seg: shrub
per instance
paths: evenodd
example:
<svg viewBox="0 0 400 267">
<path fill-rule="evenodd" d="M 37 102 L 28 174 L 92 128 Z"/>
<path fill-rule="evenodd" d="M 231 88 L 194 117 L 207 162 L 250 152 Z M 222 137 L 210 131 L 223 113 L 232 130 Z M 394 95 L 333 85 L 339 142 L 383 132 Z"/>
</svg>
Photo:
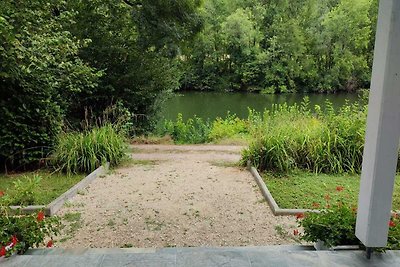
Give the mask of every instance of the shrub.
<svg viewBox="0 0 400 267">
<path fill-rule="evenodd" d="M 78 53 L 86 41 L 79 41 L 66 31 L 65 27 L 74 23 L 71 18 L 72 12 L 65 12 L 60 16 L 53 16 L 51 4 L 40 1 L 26 1 L 19 3 L 12 1 L 2 1 L 0 8 L 0 138 L 0 168 L 23 168 L 36 167 L 40 159 L 46 155 L 62 128 L 64 114 L 76 93 L 82 90 L 89 90 L 94 87 L 100 74 L 79 59 Z"/>
<path fill-rule="evenodd" d="M 120 163 L 124 156 L 126 147 L 123 136 L 115 130 L 111 124 L 106 124 L 99 128 L 97 127 L 87 131 L 66 133 L 60 135 L 57 143 L 54 149 L 51 160 L 54 167 L 58 170 L 68 173 L 74 173 L 83 172 L 88 173 L 93 171 L 105 162 L 109 162 L 112 166 Z"/>
<path fill-rule="evenodd" d="M 300 235 L 300 238 L 308 242 L 312 242 L 323 241 L 326 246 L 330 247 L 342 245 L 358 245 L 362 246 L 362 244 L 355 235 L 356 219 L 356 208 L 352 208 L 340 202 L 336 203 L 336 204 L 329 206 L 325 209 L 321 210 L 321 213 L 314 213 L 310 212 L 303 214 L 297 216 L 297 220 L 300 227 L 303 227 L 304 233 Z M 400 219 L 397 214 L 393 214 L 388 223 L 389 227 L 388 240 L 387 245 L 384 249 L 396 250 L 400 249 Z"/>
<path fill-rule="evenodd" d="M 166 135 L 170 135 L 175 142 L 179 144 L 188 143 L 198 144 L 199 143 L 204 143 L 208 141 L 210 137 L 208 137 L 211 127 L 209 122 L 205 121 L 198 117 L 191 118 L 184 122 L 182 114 L 178 114 L 177 121 L 165 121 L 163 129 L 161 130 L 161 134 Z"/>
<path fill-rule="evenodd" d="M 34 175 L 33 177 L 28 177 L 26 176 L 22 179 L 18 179 L 18 180 L 14 182 L 16 193 L 11 200 L 11 205 L 25 206 L 34 204 L 36 199 L 35 189 L 39 186 L 41 179 L 42 178 L 38 175 Z"/>
<path fill-rule="evenodd" d="M 305 233 L 300 237 L 304 240 L 310 242 L 316 242 L 320 240 L 324 242 L 327 247 L 342 245 L 357 245 L 361 242 L 355 237 L 356 213 L 354 210 L 345 205 L 339 203 L 333 205 L 328 208 L 321 211 L 321 213 L 306 213 L 303 219 L 298 219 L 299 226 L 303 227 Z"/>
<path fill-rule="evenodd" d="M 176 121 L 165 121 L 163 128 L 160 133 L 162 135 L 170 135 L 174 141 L 179 144 L 188 143 L 205 143 L 209 141 L 216 141 L 225 138 L 229 138 L 242 135 L 242 136 L 247 135 L 249 130 L 247 121 L 237 117 L 228 113 L 226 119 L 218 118 L 211 123 L 198 117 L 190 118 L 186 121 L 183 120 L 182 114 L 178 114 Z"/>
<path fill-rule="evenodd" d="M 60 222 L 57 217 L 46 217 L 42 211 L 28 215 L 19 213 L 21 211 L 12 212 L 9 206 L 17 201 L 3 194 L 5 193 L 0 191 L 0 229 L 2 229 L 0 232 L 0 257 L 9 256 L 16 252 L 21 254 L 25 252 L 27 249 L 41 245 L 46 245 L 45 240 L 49 238 L 51 239 L 46 243 L 49 248 L 53 243 L 52 238 L 59 233 Z"/>
<path fill-rule="evenodd" d="M 248 134 L 248 126 L 246 121 L 239 118 L 234 115 L 230 115 L 229 112 L 227 116 L 225 119 L 219 118 L 216 119 L 212 124 L 212 126 L 209 135 L 209 139 L 212 140 L 219 140 L 225 138 L 229 138 L 233 137 L 237 135 L 243 135 Z"/>
</svg>

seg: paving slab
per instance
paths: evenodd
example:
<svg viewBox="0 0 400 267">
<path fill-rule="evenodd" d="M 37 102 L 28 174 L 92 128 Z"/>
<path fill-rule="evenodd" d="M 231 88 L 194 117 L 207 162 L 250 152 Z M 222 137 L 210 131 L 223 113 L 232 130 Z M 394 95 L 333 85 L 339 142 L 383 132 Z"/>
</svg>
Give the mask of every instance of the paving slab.
<svg viewBox="0 0 400 267">
<path fill-rule="evenodd" d="M 10 258 L 0 260 L 1 267 L 81 267 L 89 267 L 93 266 L 108 267 L 132 266 L 145 267 L 217 267 L 221 266 L 240 267 L 287 267 L 308 267 L 312 266 L 325 267 L 370 267 L 379 267 L 400 266 L 400 251 L 389 251 L 385 253 L 374 253 L 371 260 L 367 260 L 363 251 L 311 251 L 309 247 L 301 246 L 262 246 L 260 247 L 211 247 L 144 249 L 45 249 L 33 250 L 22 256 L 18 255 Z"/>
</svg>

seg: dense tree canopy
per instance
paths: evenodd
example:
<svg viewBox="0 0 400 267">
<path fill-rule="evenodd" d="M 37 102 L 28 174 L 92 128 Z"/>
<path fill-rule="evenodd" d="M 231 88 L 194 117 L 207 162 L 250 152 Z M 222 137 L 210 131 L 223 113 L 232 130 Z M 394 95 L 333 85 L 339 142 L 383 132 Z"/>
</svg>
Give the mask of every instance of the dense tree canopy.
<svg viewBox="0 0 400 267">
<path fill-rule="evenodd" d="M 85 45 L 86 41 L 75 38 L 65 29 L 74 14 L 70 12 L 54 15 L 54 4 L 61 3 L 56 1 L 51 4 L 46 1 L 2 1 L 0 5 L 0 122 L 0 162 L 8 160 L 11 165 L 14 160 L 18 164 L 24 164 L 39 156 L 50 146 L 61 129 L 63 116 L 70 105 L 69 99 L 83 90 L 89 90 L 93 89 L 100 74 L 81 60 L 77 55 L 79 50 Z"/>
<path fill-rule="evenodd" d="M 95 0 L 91 1 L 77 0 L 57 0 L 17 1 L 5 0 L 0 2 L 0 141 L 0 162 L 15 166 L 24 165 L 46 155 L 67 119 L 69 125 L 76 128 L 85 115 L 85 110 L 90 110 L 95 116 L 111 105 L 117 103 L 135 117 L 136 130 L 146 130 L 152 121 L 158 104 L 165 94 L 179 87 L 180 72 L 177 67 L 176 56 L 182 43 L 190 39 L 201 28 L 201 21 L 197 13 L 199 2 L 195 0 L 163 0 L 142 2 L 115 0 Z"/>
<path fill-rule="evenodd" d="M 328 0 L 272 1 L 258 0 L 250 1 L 206 0 L 202 10 L 205 25 L 195 42 L 189 44 L 184 52 L 183 68 L 186 72 L 182 88 L 208 90 L 257 90 L 267 93 L 277 93 L 301 91 L 333 92 L 342 90 L 351 91 L 368 86 L 369 82 L 377 8 L 377 0 Z"/>
<path fill-rule="evenodd" d="M 180 89 L 260 91 L 266 93 L 277 93 L 305 91 L 333 92 L 343 90 L 351 91 L 368 85 L 372 60 L 377 8 L 377 0 L 301 0 L 297 1 L 235 0 L 155 0 L 149 1 L 127 0 L 51 0 L 22 1 L 2 0 L 0 7 L 0 163 L 16 166 L 24 165 L 45 156 L 63 127 L 78 129 L 88 113 L 95 117 L 112 105 L 118 106 L 126 114 L 131 114 L 132 134 L 151 130 L 161 103 L 171 91 Z"/>
</svg>

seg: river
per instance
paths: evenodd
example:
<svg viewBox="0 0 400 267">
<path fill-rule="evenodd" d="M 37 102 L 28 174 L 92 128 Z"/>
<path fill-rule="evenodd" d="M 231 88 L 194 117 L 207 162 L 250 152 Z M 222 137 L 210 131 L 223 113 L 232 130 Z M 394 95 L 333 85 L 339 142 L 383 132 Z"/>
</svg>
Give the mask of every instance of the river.
<svg viewBox="0 0 400 267">
<path fill-rule="evenodd" d="M 248 114 L 248 107 L 260 111 L 271 108 L 272 104 L 280 104 L 287 102 L 288 104 L 301 103 L 304 97 L 308 95 L 311 105 L 323 105 L 327 99 L 332 102 L 333 106 L 337 108 L 343 105 L 347 99 L 351 103 L 358 100 L 358 94 L 351 93 L 331 94 L 292 94 L 270 95 L 263 95 L 254 93 L 200 92 L 192 92 L 179 92 L 166 101 L 162 108 L 162 113 L 163 119 L 175 120 L 179 112 L 183 114 L 184 120 L 195 115 L 204 119 L 214 119 L 217 117 L 225 117 L 228 111 L 232 114 L 236 114 L 239 118 L 246 118 Z"/>
</svg>

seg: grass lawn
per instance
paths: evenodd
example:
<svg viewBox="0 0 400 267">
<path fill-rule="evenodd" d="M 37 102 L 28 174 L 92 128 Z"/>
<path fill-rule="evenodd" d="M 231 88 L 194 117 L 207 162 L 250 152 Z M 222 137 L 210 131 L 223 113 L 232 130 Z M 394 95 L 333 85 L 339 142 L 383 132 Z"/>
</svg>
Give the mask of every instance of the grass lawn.
<svg viewBox="0 0 400 267">
<path fill-rule="evenodd" d="M 44 205 L 48 204 L 63 193 L 65 192 L 85 177 L 84 175 L 72 175 L 68 176 L 63 174 L 57 174 L 59 173 L 52 174 L 46 171 L 36 171 L 34 172 L 28 172 L 20 174 L 7 175 L 0 175 L 0 190 L 7 194 L 11 196 L 16 193 L 13 182 L 19 179 L 24 179 L 25 176 L 30 177 L 36 174 L 40 175 L 41 179 L 39 187 L 35 190 L 36 196 L 36 201 L 35 205 Z"/>
<path fill-rule="evenodd" d="M 353 207 L 357 207 L 360 180 L 360 176 L 347 174 L 337 175 L 317 174 L 299 171 L 297 171 L 286 176 L 279 177 L 269 173 L 264 173 L 262 176 L 267 186 L 280 208 L 295 208 L 316 209 L 324 207 L 328 204 L 341 200 Z M 393 210 L 400 210 L 400 176 L 397 174 L 393 199 Z"/>
</svg>

